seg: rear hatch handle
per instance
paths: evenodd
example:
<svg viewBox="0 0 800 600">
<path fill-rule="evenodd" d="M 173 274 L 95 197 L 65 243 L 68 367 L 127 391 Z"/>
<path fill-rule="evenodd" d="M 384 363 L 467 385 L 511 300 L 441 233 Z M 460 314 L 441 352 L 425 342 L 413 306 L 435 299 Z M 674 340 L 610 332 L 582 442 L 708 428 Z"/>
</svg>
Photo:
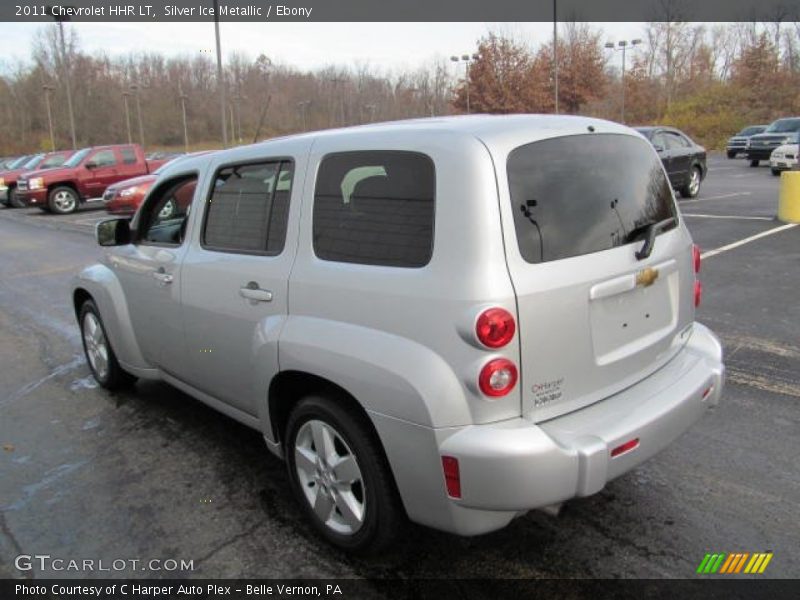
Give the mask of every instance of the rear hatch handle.
<svg viewBox="0 0 800 600">
<path fill-rule="evenodd" d="M 656 234 L 661 230 L 675 223 L 677 219 L 673 216 L 666 219 L 643 226 L 632 231 L 628 234 L 628 238 L 637 236 L 640 232 L 644 232 L 645 238 L 645 243 L 639 250 L 634 253 L 637 260 L 642 260 L 647 258 L 651 255 L 654 245 Z"/>
</svg>

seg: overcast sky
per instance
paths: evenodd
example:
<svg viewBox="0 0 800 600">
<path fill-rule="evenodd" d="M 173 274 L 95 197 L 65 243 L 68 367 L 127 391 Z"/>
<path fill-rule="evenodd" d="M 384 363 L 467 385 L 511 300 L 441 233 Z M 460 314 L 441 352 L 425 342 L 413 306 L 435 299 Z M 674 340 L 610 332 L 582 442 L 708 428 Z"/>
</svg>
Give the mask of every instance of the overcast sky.
<svg viewBox="0 0 800 600">
<path fill-rule="evenodd" d="M 331 64 L 346 65 L 365 62 L 388 71 L 425 65 L 433 59 L 474 51 L 477 40 L 491 30 L 509 33 L 536 46 L 552 37 L 552 23 L 223 23 L 221 29 L 223 55 L 233 50 L 247 52 L 252 58 L 263 52 L 274 61 L 304 69 L 313 69 Z M 102 50 L 111 55 L 125 54 L 144 50 L 173 55 L 214 52 L 214 23 L 204 23 L 71 23 L 66 26 L 77 29 L 82 49 L 92 52 Z M 30 23 L 3 23 L 0 56 L 5 68 L 17 60 L 27 61 L 30 56 L 31 43 L 37 31 L 46 25 Z M 604 32 L 604 41 L 642 37 L 643 23 L 596 23 L 591 25 Z"/>
</svg>

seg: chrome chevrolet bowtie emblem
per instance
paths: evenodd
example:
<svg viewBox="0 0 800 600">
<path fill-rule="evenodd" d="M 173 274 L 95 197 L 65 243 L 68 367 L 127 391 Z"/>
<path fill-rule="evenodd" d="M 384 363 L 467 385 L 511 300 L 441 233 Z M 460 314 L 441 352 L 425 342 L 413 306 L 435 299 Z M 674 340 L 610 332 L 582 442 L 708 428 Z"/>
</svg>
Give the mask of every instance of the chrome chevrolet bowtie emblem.
<svg viewBox="0 0 800 600">
<path fill-rule="evenodd" d="M 639 286 L 647 287 L 651 285 L 655 282 L 659 275 L 659 270 L 649 267 L 640 271 L 636 275 L 636 285 Z"/>
</svg>

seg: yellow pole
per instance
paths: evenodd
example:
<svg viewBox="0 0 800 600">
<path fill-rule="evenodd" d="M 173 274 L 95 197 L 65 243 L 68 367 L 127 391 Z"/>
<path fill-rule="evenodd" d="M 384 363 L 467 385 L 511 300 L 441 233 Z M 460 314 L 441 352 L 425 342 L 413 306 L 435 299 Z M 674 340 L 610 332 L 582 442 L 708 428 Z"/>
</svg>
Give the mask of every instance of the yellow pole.
<svg viewBox="0 0 800 600">
<path fill-rule="evenodd" d="M 788 223 L 800 223 L 800 171 L 786 171 L 781 174 L 778 213 L 778 220 Z"/>
</svg>

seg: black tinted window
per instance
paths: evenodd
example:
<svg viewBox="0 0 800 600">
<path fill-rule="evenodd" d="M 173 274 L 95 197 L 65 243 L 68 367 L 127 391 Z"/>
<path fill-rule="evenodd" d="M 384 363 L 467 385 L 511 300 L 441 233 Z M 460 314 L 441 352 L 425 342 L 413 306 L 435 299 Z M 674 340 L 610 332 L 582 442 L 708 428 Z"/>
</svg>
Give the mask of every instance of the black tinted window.
<svg viewBox="0 0 800 600">
<path fill-rule="evenodd" d="M 507 167 L 517 240 L 522 257 L 529 263 L 544 262 L 606 250 L 642 239 L 646 225 L 676 216 L 671 190 L 659 160 L 644 140 L 623 135 L 595 134 L 554 138 L 519 147 L 510 154 Z"/>
<path fill-rule="evenodd" d="M 287 227 L 293 170 L 292 162 L 287 161 L 244 165 L 223 168 L 217 174 L 208 207 L 203 241 L 205 246 L 211 249 L 247 253 L 279 254 L 284 248 Z"/>
<path fill-rule="evenodd" d="M 313 214 L 313 235 L 314 251 L 320 259 L 342 262 L 403 267 L 421 267 L 428 263 L 432 254 L 434 218 L 435 173 L 432 160 L 423 154 L 400 151 L 361 151 L 329 155 L 321 163 L 316 184 Z"/>
</svg>

